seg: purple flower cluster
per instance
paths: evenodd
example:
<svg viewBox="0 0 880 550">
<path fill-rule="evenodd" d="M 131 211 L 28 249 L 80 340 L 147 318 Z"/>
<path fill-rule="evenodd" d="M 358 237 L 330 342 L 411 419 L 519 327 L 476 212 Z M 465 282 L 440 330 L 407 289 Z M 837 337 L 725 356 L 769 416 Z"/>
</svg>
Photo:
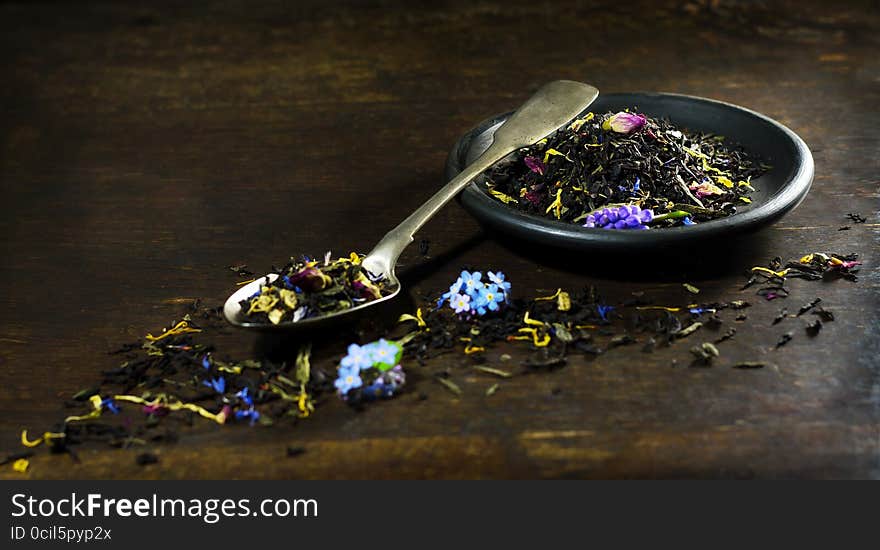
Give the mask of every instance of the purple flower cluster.
<svg viewBox="0 0 880 550">
<path fill-rule="evenodd" d="M 648 229 L 647 223 L 653 220 L 653 212 L 649 209 L 642 210 L 636 205 L 625 205 L 615 208 L 605 208 L 600 211 L 595 212 L 587 217 L 584 227 L 592 228 L 615 229 Z"/>
</svg>

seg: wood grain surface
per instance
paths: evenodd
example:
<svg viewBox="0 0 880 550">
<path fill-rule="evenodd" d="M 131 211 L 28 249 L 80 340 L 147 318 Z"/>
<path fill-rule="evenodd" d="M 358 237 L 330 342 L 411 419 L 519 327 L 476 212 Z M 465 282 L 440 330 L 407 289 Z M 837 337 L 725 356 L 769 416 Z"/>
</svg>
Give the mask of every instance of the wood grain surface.
<svg viewBox="0 0 880 550">
<path fill-rule="evenodd" d="M 755 235 L 701 249 L 613 259 L 529 249 L 500 235 L 485 234 L 457 203 L 450 204 L 418 236 L 431 241 L 427 257 L 413 247 L 404 255 L 401 275 L 408 293 L 373 321 L 386 325 L 449 282 L 463 266 L 496 266 L 506 271 L 521 296 L 593 284 L 614 305 L 641 291 L 659 305 L 688 303 L 684 281 L 701 288 L 701 301 L 747 299 L 754 304 L 712 368 L 688 368 L 690 338 L 648 355 L 637 345 L 614 349 L 591 361 L 574 355 L 563 369 L 513 377 L 491 398 L 483 394 L 495 380 L 470 368 L 470 359 L 456 352 L 434 360 L 441 365 L 411 366 L 413 384 L 401 397 L 356 412 L 334 398 L 323 400 L 312 418 L 264 429 L 199 423 L 175 444 L 148 446 L 161 460 L 144 468 L 133 459 L 143 448 L 115 450 L 95 445 L 80 448 L 81 463 L 40 450 L 25 475 L 0 466 L 2 478 L 475 478 L 880 477 L 880 297 L 878 191 L 880 180 L 880 16 L 875 2 L 483 2 L 306 2 L 265 3 L 223 1 L 196 8 L 178 2 L 11 3 L 0 5 L 0 236 L 0 453 L 18 452 L 21 428 L 41 432 L 65 414 L 61 403 L 117 363 L 106 351 L 168 325 L 194 297 L 218 306 L 237 280 L 226 266 L 242 262 L 258 273 L 296 253 L 364 251 L 443 183 L 444 158 L 459 135 L 487 116 L 514 108 L 546 81 L 563 78 L 590 82 L 603 91 L 669 91 L 705 96 L 746 106 L 780 120 L 805 138 L 817 161 L 814 187 L 801 206 L 774 226 Z M 741 288 L 749 267 L 814 251 L 859 252 L 864 263 L 858 283 L 793 281 L 788 302 L 766 302 Z M 806 337 L 801 318 L 770 325 L 782 306 L 794 310 L 817 296 L 837 317 L 813 339 Z M 229 328 L 217 337 L 225 352 L 242 358 L 266 353 L 267 341 Z M 357 334 L 344 330 L 323 337 L 315 349 L 315 365 L 329 371 Z M 446 367 L 464 393 L 457 398 L 419 370 Z M 777 367 L 740 371 L 729 366 L 741 360 L 766 360 Z M 796 337 L 779 351 L 773 345 L 789 329 Z M 523 352 L 497 348 L 487 358 L 510 352 L 516 365 Z M 868 223 L 848 223 L 847 212 L 861 212 Z M 286 446 L 304 447 L 305 454 L 287 459 Z"/>
</svg>

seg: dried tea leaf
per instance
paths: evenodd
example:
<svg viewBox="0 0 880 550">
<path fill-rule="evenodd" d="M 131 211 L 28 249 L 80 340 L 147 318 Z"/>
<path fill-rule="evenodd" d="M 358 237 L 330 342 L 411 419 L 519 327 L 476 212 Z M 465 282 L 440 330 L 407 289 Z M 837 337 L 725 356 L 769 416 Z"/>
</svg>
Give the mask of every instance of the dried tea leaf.
<svg viewBox="0 0 880 550">
<path fill-rule="evenodd" d="M 450 380 L 440 376 L 436 376 L 435 379 L 449 391 L 457 396 L 462 396 L 462 391 L 459 386 Z"/>
<path fill-rule="evenodd" d="M 800 316 L 809 311 L 819 304 L 822 300 L 817 297 L 817 298 L 801 307 L 798 312 L 796 316 Z"/>
<path fill-rule="evenodd" d="M 310 358 L 312 344 L 309 342 L 301 347 L 297 355 L 295 365 L 295 379 L 299 384 L 304 385 L 308 384 L 311 375 Z"/>
<path fill-rule="evenodd" d="M 691 347 L 690 352 L 696 357 L 696 362 L 701 363 L 706 365 L 710 365 L 713 359 L 720 356 L 720 352 L 714 344 L 707 342 L 700 344 L 702 345 Z"/>
<path fill-rule="evenodd" d="M 779 323 L 787 317 L 787 309 L 783 308 L 777 315 L 774 319 L 771 325 L 775 325 Z"/>
<path fill-rule="evenodd" d="M 503 378 L 510 378 L 514 375 L 509 372 L 494 368 L 480 365 L 475 365 L 473 368 L 477 370 Z"/>
<path fill-rule="evenodd" d="M 738 362 L 732 365 L 732 368 L 741 369 L 759 369 L 773 366 L 772 364 L 764 362 L 758 361 L 741 361 L 743 362 Z"/>
<path fill-rule="evenodd" d="M 779 348 L 785 345 L 793 339 L 793 332 L 785 332 L 781 337 L 777 343 L 775 347 Z"/>
<path fill-rule="evenodd" d="M 820 307 L 821 308 L 815 308 L 811 313 L 818 316 L 822 321 L 826 322 L 830 322 L 834 321 L 834 314 L 830 311 Z"/>
<path fill-rule="evenodd" d="M 702 327 L 703 323 L 699 322 L 695 322 L 688 326 L 678 331 L 673 335 L 679 338 L 683 338 L 688 336 L 696 331 Z"/>
<path fill-rule="evenodd" d="M 737 332 L 736 328 L 731 328 L 718 338 L 715 341 L 716 344 L 721 343 L 734 337 Z"/>
</svg>

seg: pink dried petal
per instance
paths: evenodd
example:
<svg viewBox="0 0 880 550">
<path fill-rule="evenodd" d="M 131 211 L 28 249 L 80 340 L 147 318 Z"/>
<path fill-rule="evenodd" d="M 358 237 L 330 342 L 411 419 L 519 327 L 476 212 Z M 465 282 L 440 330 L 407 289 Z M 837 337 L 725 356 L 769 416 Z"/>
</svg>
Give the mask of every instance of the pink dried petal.
<svg viewBox="0 0 880 550">
<path fill-rule="evenodd" d="M 535 191 L 529 191 L 523 196 L 534 205 L 539 205 L 541 201 L 540 197 L 539 192 Z"/>
<path fill-rule="evenodd" d="M 546 165 L 539 159 L 535 157 L 531 156 L 525 156 L 524 161 L 527 166 L 531 171 L 539 174 L 543 176 L 546 170 Z"/>
</svg>

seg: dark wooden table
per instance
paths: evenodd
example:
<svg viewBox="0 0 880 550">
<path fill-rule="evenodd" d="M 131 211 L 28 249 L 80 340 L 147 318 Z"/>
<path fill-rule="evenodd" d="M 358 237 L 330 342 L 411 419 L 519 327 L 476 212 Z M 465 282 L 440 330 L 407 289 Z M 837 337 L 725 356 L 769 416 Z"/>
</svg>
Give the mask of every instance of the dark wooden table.
<svg viewBox="0 0 880 550">
<path fill-rule="evenodd" d="M 218 305 L 236 281 L 227 265 L 244 262 L 258 272 L 296 252 L 366 250 L 442 183 L 446 153 L 460 134 L 487 116 L 513 108 L 545 81 L 566 78 L 591 82 L 604 92 L 650 90 L 689 93 L 737 103 L 767 114 L 796 130 L 813 149 L 816 165 L 814 188 L 800 207 L 773 227 L 737 243 L 717 242 L 725 257 L 704 259 L 707 250 L 693 250 L 645 265 L 636 258 L 615 268 L 591 269 L 589 258 L 542 254 L 482 231 L 457 203 L 449 205 L 419 235 L 432 241 L 427 259 L 412 249 L 403 258 L 408 297 L 395 306 L 402 311 L 449 282 L 464 265 L 501 267 L 525 297 L 546 289 L 594 284 L 612 304 L 641 291 L 658 303 L 687 304 L 684 281 L 697 285 L 701 301 L 747 299 L 755 304 L 712 368 L 687 367 L 691 338 L 649 355 L 630 345 L 588 361 L 575 356 L 561 369 L 507 379 L 492 398 L 483 394 L 494 379 L 474 371 L 461 353 L 437 359 L 464 391 L 459 399 L 424 375 L 403 396 L 357 413 L 335 399 L 324 400 L 312 418 L 271 428 L 221 427 L 204 421 L 177 443 L 153 448 L 161 462 L 142 468 L 133 459 L 141 449 L 115 450 L 90 445 L 80 450 L 81 463 L 40 450 L 25 475 L 3 465 L 0 477 L 422 478 L 473 477 L 880 477 L 880 295 L 878 199 L 880 135 L 880 17 L 874 3 L 780 2 L 605 3 L 449 1 L 440 8 L 380 2 L 219 2 L 202 10 L 165 2 L 140 6 L 117 3 L 25 3 L 0 5 L 0 106 L 0 205 L 0 452 L 16 452 L 21 428 L 41 432 L 63 414 L 61 402 L 117 363 L 106 351 L 165 326 L 194 297 Z M 859 252 L 864 262 L 859 283 L 792 281 L 788 302 L 767 302 L 740 288 L 749 267 L 814 251 Z M 818 295 L 837 318 L 812 340 L 805 335 L 801 318 L 770 325 L 781 306 L 793 311 Z M 221 336 L 224 351 L 244 358 L 261 350 L 253 334 L 228 330 Z M 344 332 L 315 349 L 315 365 L 329 370 L 353 335 Z M 729 368 L 737 360 L 768 360 L 777 367 L 746 371 Z M 792 329 L 796 338 L 782 349 L 772 350 L 779 336 Z M 861 212 L 869 221 L 857 225 L 845 220 L 847 212 Z M 288 445 L 306 448 L 305 455 L 285 458 Z M 491 362 L 508 349 L 489 351 Z"/>
</svg>

